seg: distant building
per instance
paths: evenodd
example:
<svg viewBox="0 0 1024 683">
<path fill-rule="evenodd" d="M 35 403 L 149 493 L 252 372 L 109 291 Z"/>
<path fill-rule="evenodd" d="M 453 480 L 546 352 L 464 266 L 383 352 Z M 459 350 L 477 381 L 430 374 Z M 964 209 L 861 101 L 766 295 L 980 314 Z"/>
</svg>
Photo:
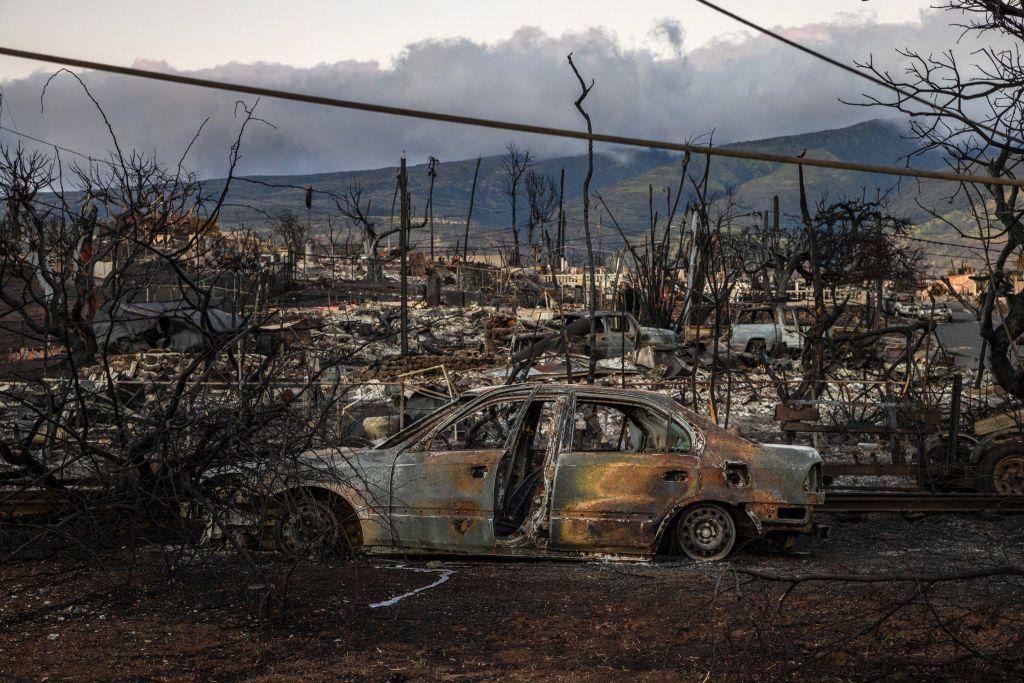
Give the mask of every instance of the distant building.
<svg viewBox="0 0 1024 683">
<path fill-rule="evenodd" d="M 467 262 L 472 263 L 484 264 L 499 267 L 504 266 L 504 255 L 499 253 L 477 253 L 473 254 L 468 254 L 466 260 Z"/>
<path fill-rule="evenodd" d="M 975 279 L 976 275 L 975 270 L 971 269 L 966 272 L 948 275 L 947 278 L 953 290 L 962 296 L 969 297 L 976 297 L 979 292 L 979 282 Z"/>
</svg>

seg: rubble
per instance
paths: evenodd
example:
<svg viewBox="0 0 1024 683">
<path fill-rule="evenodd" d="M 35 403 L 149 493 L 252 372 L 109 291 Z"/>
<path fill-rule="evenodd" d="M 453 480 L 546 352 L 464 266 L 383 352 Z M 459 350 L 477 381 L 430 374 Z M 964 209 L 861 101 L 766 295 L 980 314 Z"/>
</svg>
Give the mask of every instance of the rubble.
<svg viewBox="0 0 1024 683">
<path fill-rule="evenodd" d="M 395 379 L 414 374 L 437 373 L 458 371 L 461 375 L 464 371 L 490 368 L 497 365 L 503 365 L 507 359 L 495 354 L 475 351 L 456 355 L 439 355 L 421 354 L 406 356 L 396 355 L 383 358 L 369 366 L 368 375 L 378 379 Z"/>
</svg>

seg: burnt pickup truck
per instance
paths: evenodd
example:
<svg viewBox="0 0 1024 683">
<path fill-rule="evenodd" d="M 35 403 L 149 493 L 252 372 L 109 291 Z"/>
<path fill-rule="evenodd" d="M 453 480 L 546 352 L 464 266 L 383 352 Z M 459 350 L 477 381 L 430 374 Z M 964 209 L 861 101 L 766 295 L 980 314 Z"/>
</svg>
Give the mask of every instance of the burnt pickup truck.
<svg viewBox="0 0 1024 683">
<path fill-rule="evenodd" d="M 735 321 L 724 340 L 732 352 L 751 354 L 757 356 L 767 353 L 774 355 L 782 355 L 803 349 L 806 331 L 809 326 L 806 320 L 808 313 L 806 309 L 783 306 L 760 306 L 741 309 Z"/>
<path fill-rule="evenodd" d="M 375 554 L 445 553 L 537 557 L 646 559 L 660 553 L 680 554 L 701 562 L 728 557 L 741 537 L 760 537 L 788 544 L 799 534 L 813 531 L 813 506 L 823 502 L 820 455 L 810 447 L 756 444 L 719 428 L 686 410 L 670 397 L 657 393 L 579 385 L 515 385 L 470 392 L 368 451 L 320 450 L 303 454 L 290 470 L 252 475 L 237 469 L 220 477 L 260 476 L 261 493 L 250 501 L 248 524 L 271 528 L 278 549 L 292 556 L 315 556 L 337 550 Z"/>
</svg>

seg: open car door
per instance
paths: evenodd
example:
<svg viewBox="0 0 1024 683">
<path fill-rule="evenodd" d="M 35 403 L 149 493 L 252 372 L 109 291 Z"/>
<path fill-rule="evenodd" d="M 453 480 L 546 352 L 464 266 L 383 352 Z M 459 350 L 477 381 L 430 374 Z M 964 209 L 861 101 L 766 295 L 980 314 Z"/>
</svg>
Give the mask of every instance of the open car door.
<svg viewBox="0 0 1024 683">
<path fill-rule="evenodd" d="M 549 529 L 548 506 L 560 440 L 565 431 L 563 425 L 569 416 L 570 394 L 564 392 L 539 396 L 535 393 L 526 411 L 518 436 L 500 467 L 497 485 L 494 526 L 497 544 L 504 547 L 542 549 L 548 547 Z"/>
<path fill-rule="evenodd" d="M 494 503 L 500 465 L 509 455 L 521 429 L 526 410 L 537 389 L 528 396 L 499 397 L 469 406 L 441 424 L 396 458 L 392 473 L 389 513 L 393 546 L 413 550 L 450 550 L 468 552 L 484 552 L 494 546 Z"/>
</svg>

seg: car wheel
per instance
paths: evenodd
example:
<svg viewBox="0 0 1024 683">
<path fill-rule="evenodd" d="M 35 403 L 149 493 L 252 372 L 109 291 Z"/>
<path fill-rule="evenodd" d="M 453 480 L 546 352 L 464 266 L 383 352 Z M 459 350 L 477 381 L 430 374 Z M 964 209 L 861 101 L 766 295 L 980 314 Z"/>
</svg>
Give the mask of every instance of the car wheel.
<svg viewBox="0 0 1024 683">
<path fill-rule="evenodd" d="M 683 554 L 696 561 L 716 561 L 727 557 L 734 548 L 736 540 L 736 526 L 732 516 L 726 509 L 716 504 L 708 503 L 697 505 L 685 511 L 675 529 L 675 538 L 677 547 Z"/>
<path fill-rule="evenodd" d="M 278 550 L 288 557 L 294 559 L 318 559 L 326 556 L 337 550 L 344 534 L 336 513 L 327 503 L 312 496 L 307 495 L 301 499 L 291 501 L 282 509 L 275 522 L 275 541 Z"/>
<path fill-rule="evenodd" d="M 983 457 L 980 464 L 980 488 L 985 492 L 1000 495 L 1012 495 L 1019 496 L 1024 495 L 1024 446 L 1017 444 L 1012 444 L 1001 447 L 995 448 Z"/>
<path fill-rule="evenodd" d="M 746 352 L 758 358 L 762 357 L 764 355 L 766 348 L 766 344 L 764 340 L 756 340 L 751 340 L 747 345 Z"/>
</svg>

